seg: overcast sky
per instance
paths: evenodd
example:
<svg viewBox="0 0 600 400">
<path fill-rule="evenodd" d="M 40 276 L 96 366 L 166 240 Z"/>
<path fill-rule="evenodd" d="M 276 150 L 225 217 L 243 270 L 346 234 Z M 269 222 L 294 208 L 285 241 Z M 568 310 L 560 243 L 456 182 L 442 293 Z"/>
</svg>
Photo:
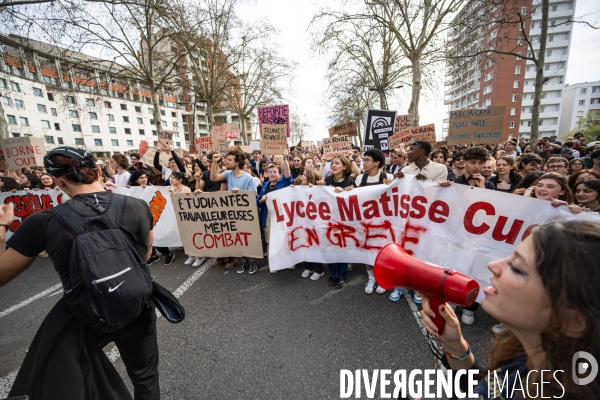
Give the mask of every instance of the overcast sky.
<svg viewBox="0 0 600 400">
<path fill-rule="evenodd" d="M 254 0 L 239 6 L 240 15 L 249 21 L 266 18 L 281 32 L 277 38 L 282 55 L 298 63 L 293 84 L 292 102 L 298 113 L 307 115 L 311 126 L 310 139 L 315 140 L 328 136 L 327 109 L 323 104 L 326 88 L 324 60 L 311 54 L 308 33 L 308 25 L 318 8 L 315 1 Z M 567 84 L 600 80 L 600 30 L 594 30 L 579 24 L 575 24 L 568 63 Z M 440 86 L 439 92 L 428 98 L 422 98 L 420 103 L 421 125 L 436 123 L 436 131 L 441 137 L 442 123 L 447 109 L 443 102 L 444 87 Z M 397 89 L 394 98 L 388 98 L 389 107 L 403 113 L 407 112 L 410 96 L 410 88 Z M 597 0 L 577 0 L 576 9 L 576 16 L 595 12 L 594 19 L 598 22 L 600 5 Z"/>
</svg>

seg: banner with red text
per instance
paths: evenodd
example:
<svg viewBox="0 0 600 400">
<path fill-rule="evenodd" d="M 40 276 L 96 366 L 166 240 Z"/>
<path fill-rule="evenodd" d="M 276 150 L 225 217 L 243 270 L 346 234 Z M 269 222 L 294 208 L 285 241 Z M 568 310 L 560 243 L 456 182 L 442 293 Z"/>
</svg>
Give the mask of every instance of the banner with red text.
<svg viewBox="0 0 600 400">
<path fill-rule="evenodd" d="M 13 203 L 14 207 L 14 219 L 6 233 L 6 240 L 8 240 L 20 225 L 24 221 L 32 214 L 39 211 L 50 209 L 59 205 L 68 200 L 69 198 L 65 193 L 60 190 L 54 189 L 43 189 L 39 190 L 18 191 L 13 193 L 9 192 L 4 192 L 0 193 L 0 204 L 4 204 Z"/>
<path fill-rule="evenodd" d="M 391 185 L 377 185 L 336 193 L 331 187 L 317 186 L 297 186 L 272 192 L 267 196 L 270 224 L 269 257 L 271 270 L 285 269 L 304 261 L 326 263 L 344 262 L 373 265 L 379 250 L 388 243 L 394 242 L 402 244 L 408 253 L 423 261 L 459 271 L 476 279 L 482 287 L 489 286 L 490 273 L 487 269 L 488 262 L 508 256 L 522 240 L 525 233 L 536 225 L 563 220 L 594 219 L 600 222 L 600 217 L 589 213 L 574 215 L 564 206 L 555 208 L 547 201 L 489 190 L 454 184 L 449 187 L 442 187 L 430 181 L 417 181 L 411 174 L 402 179 L 395 179 Z M 481 290 L 479 300 L 484 296 Z"/>
<path fill-rule="evenodd" d="M 113 187 L 111 192 L 129 196 L 143 200 L 149 205 L 151 212 L 153 216 L 154 246 L 163 247 L 181 247 L 182 243 L 172 203 L 170 194 L 167 187 L 161 186 L 147 186 L 143 188 L 140 186 L 130 188 L 124 187 Z M 147 238 L 141 238 L 143 241 Z"/>
</svg>

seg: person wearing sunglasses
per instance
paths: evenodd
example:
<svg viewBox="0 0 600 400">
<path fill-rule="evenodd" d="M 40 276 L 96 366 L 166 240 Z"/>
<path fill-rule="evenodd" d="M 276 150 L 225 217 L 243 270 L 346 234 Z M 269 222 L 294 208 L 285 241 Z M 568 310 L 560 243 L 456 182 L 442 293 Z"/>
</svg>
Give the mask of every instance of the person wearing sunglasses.
<svg viewBox="0 0 600 400">
<path fill-rule="evenodd" d="M 455 177 L 457 177 L 464 174 L 465 170 L 465 166 L 466 162 L 464 156 L 464 150 L 460 150 L 454 155 L 453 160 L 453 172 Z"/>
</svg>

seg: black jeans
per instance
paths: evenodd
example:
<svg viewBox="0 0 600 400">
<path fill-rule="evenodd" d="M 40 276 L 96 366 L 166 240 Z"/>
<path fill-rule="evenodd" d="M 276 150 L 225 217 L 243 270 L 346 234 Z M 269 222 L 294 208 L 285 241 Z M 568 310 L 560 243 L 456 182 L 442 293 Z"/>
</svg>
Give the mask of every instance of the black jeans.
<svg viewBox="0 0 600 400">
<path fill-rule="evenodd" d="M 324 271 L 323 265 L 322 263 L 304 262 L 303 261 L 304 268 L 307 270 L 315 272 L 319 274 L 323 273 Z"/>
<path fill-rule="evenodd" d="M 168 247 L 155 247 L 157 251 L 164 255 L 172 254 Z"/>
<path fill-rule="evenodd" d="M 134 400 L 149 399 L 160 399 L 159 375 L 158 370 L 159 356 L 157 340 L 155 307 L 149 300 L 139 317 L 117 332 L 107 333 L 95 330 L 92 331 L 93 337 L 102 348 L 111 342 L 115 343 L 126 367 L 128 375 L 134 387 Z"/>
</svg>

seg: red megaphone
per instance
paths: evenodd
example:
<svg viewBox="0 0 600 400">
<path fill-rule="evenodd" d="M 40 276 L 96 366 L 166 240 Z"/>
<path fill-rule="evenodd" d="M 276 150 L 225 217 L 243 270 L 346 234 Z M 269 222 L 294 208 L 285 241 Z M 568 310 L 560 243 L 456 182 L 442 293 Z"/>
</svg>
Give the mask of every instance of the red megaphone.
<svg viewBox="0 0 600 400">
<path fill-rule="evenodd" d="M 443 333 L 445 322 L 439 313 L 439 306 L 446 301 L 452 303 L 463 306 L 469 306 L 474 303 L 479 292 L 479 285 L 475 280 L 456 271 L 435 267 L 425 263 L 407 254 L 400 244 L 390 243 L 380 250 L 374 265 L 374 273 L 377 284 L 385 289 L 392 289 L 396 287 L 403 287 L 419 291 L 428 296 L 430 305 L 435 314 L 433 321 L 437 327 L 439 335 Z"/>
</svg>

